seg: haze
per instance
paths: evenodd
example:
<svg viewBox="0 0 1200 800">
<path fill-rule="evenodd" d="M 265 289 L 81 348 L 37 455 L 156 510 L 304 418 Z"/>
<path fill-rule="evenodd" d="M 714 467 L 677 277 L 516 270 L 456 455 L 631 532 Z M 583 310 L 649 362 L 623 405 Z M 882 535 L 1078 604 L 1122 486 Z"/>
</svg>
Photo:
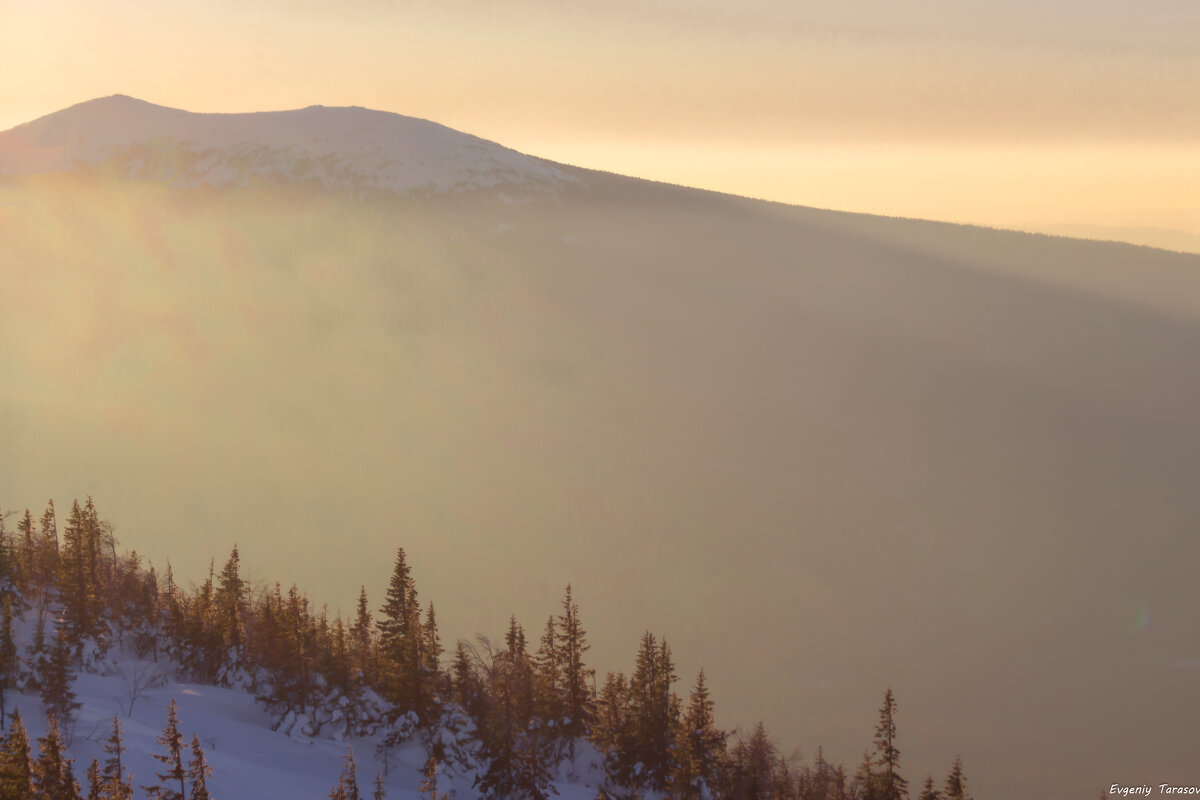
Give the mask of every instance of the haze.
<svg viewBox="0 0 1200 800">
<path fill-rule="evenodd" d="M 0 79 L 0 130 L 88 98 L 120 92 L 196 111 L 250 111 L 324 105 L 360 105 L 424 117 L 565 163 L 810 206 L 1124 240 L 1182 250 L 1200 251 L 1200 144 L 1199 10 L 1190 0 L 1058 2 L 845 2 L 677 2 L 560 4 L 527 0 L 498 7 L 472 2 L 233 2 L 225 0 L 185 7 L 125 0 L 100 5 L 71 0 L 0 4 L 0 47 L 7 65 Z"/>
<path fill-rule="evenodd" d="M 195 580 L 236 542 L 255 578 L 295 582 L 344 613 L 364 584 L 377 608 L 396 546 L 405 546 L 422 598 L 436 602 L 444 638 L 500 633 L 510 613 L 536 631 L 571 581 L 591 639 L 593 667 L 627 670 L 645 628 L 671 641 L 684 683 L 705 667 L 725 727 L 764 721 L 782 745 L 854 764 L 869 740 L 884 687 L 897 691 L 904 773 L 915 785 L 962 753 L 976 797 L 1084 797 L 1117 782 L 1193 781 L 1197 648 L 1200 440 L 1200 258 L 1183 253 L 783 206 L 591 172 L 583 167 L 812 206 L 1109 238 L 1200 253 L 1199 8 L 1192 2 L 924 2 L 587 4 L 220 2 L 183 6 L 121 1 L 0 3 L 0 130 L 115 91 L 200 113 L 356 105 L 427 118 L 575 168 L 509 155 L 524 169 L 561 170 L 578 180 L 529 188 L 455 183 L 403 195 L 257 179 L 217 187 L 173 178 L 196 160 L 152 139 L 93 172 L 23 174 L 0 145 L 0 508 L 92 495 L 125 544 Z M 51 143 L 64 151 L 100 128 L 92 118 Z M 311 118 L 359 119 L 363 109 L 306 109 Z M 111 120 L 130 120 L 131 98 L 107 98 Z M 140 163 L 154 180 L 128 180 Z"/>
</svg>

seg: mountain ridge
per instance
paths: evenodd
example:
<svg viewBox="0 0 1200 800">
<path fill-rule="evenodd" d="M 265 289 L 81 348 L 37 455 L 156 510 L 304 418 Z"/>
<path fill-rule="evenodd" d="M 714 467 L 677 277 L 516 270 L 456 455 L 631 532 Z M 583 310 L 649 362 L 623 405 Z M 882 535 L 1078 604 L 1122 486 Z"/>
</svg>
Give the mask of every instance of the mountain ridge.
<svg viewBox="0 0 1200 800">
<path fill-rule="evenodd" d="M 109 163 L 124 177 L 166 179 L 182 184 L 239 185 L 258 180 L 315 181 L 324 187 L 404 193 L 423 190 L 441 192 L 510 186 L 547 192 L 580 180 L 572 170 L 428 120 L 355 106 L 341 107 L 311 106 L 294 110 L 233 113 L 200 113 L 162 106 L 119 93 L 70 106 L 0 133 L 0 177 L 71 170 L 86 165 Z"/>
</svg>

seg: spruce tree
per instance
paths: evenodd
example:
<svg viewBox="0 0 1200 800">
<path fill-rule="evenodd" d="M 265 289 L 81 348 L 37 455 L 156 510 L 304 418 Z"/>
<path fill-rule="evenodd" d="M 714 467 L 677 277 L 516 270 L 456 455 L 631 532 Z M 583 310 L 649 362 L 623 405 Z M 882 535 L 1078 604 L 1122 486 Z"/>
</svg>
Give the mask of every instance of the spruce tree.
<svg viewBox="0 0 1200 800">
<path fill-rule="evenodd" d="M 769 798 L 775 795 L 775 777 L 778 754 L 777 748 L 766 732 L 765 725 L 761 721 L 756 724 L 754 732 L 746 744 L 745 772 L 747 781 L 747 796 L 751 798 Z"/>
<path fill-rule="evenodd" d="M 325 672 L 332 686 L 353 697 L 356 693 L 354 683 L 351 677 L 351 656 L 349 643 L 344 622 L 340 616 L 335 621 L 333 627 Z"/>
<path fill-rule="evenodd" d="M 426 800 L 443 800 L 443 796 L 438 793 L 438 784 L 437 777 L 439 769 L 439 764 L 436 758 L 431 753 L 426 760 L 426 763 L 422 773 L 423 778 L 419 788 L 422 797 Z"/>
<path fill-rule="evenodd" d="M 59 549 L 56 514 L 53 500 L 50 500 L 39 522 L 40 534 L 37 550 L 37 570 L 39 585 L 44 589 L 50 587 L 57 578 L 59 567 Z"/>
<path fill-rule="evenodd" d="M 381 684 L 385 697 L 395 705 L 399 713 L 414 712 L 421 718 L 424 713 L 425 686 L 422 657 L 423 646 L 419 607 L 415 588 L 403 548 L 399 548 L 397 553 L 392 576 L 387 590 L 377 626 L 382 667 Z"/>
<path fill-rule="evenodd" d="M 52 712 L 47 715 L 47 731 L 45 736 L 38 740 L 39 748 L 39 755 L 32 768 L 33 796 L 42 800 L 80 800 L 79 787 L 72 773 L 72 760 L 66 756 L 66 749 L 61 737 L 58 720 Z"/>
<path fill-rule="evenodd" d="M 217 610 L 217 625 L 220 631 L 229 665 L 235 668 L 241 666 L 243 657 L 244 621 L 244 605 L 246 600 L 247 586 L 240 576 L 240 558 L 236 544 L 219 576 L 215 599 Z"/>
<path fill-rule="evenodd" d="M 972 800 L 966 788 L 966 780 L 963 773 L 961 756 L 956 756 L 951 769 L 945 781 L 942 794 L 942 800 Z"/>
<path fill-rule="evenodd" d="M 884 702 L 880 710 L 880 718 L 875 733 L 876 756 L 880 769 L 878 778 L 880 795 L 879 800 L 900 800 L 908 795 L 907 781 L 899 775 L 899 751 L 895 744 L 896 736 L 896 704 L 892 690 L 888 688 L 885 694 Z"/>
<path fill-rule="evenodd" d="M 365 587 L 360 587 L 360 593 L 357 605 L 355 619 L 350 631 L 353 670 L 355 671 L 357 680 L 361 683 L 370 686 L 375 680 L 373 649 L 373 623 L 368 604 L 368 599 Z"/>
<path fill-rule="evenodd" d="M 629 699 L 627 682 L 622 672 L 608 672 L 598 696 L 596 722 L 593 732 L 593 739 L 602 751 L 615 751 L 620 749 L 620 743 L 624 740 L 627 728 Z"/>
<path fill-rule="evenodd" d="M 481 725 L 486 712 L 487 702 L 486 689 L 483 681 L 474 666 L 466 644 L 461 640 L 456 643 L 455 655 L 451 666 L 450 679 L 451 696 L 477 725 Z"/>
<path fill-rule="evenodd" d="M 377 762 L 377 772 L 374 784 L 374 788 L 372 800 L 387 800 L 386 788 L 384 782 L 382 771 Z"/>
<path fill-rule="evenodd" d="M 22 681 L 24 688 L 28 691 L 41 691 L 43 681 L 42 676 L 47 670 L 49 655 L 45 633 L 45 606 L 39 608 L 32 638 L 26 652 L 26 672 Z"/>
<path fill-rule="evenodd" d="M 594 673 L 586 667 L 583 656 L 590 648 L 586 638 L 586 633 L 580 621 L 578 607 L 572 596 L 572 586 L 567 584 L 562 604 L 563 612 L 557 619 L 559 660 L 566 715 L 569 720 L 567 731 L 571 737 L 586 736 L 593 717 L 592 695 L 588 685 Z"/>
<path fill-rule="evenodd" d="M 25 726 L 18 711 L 13 711 L 10 729 L 0 752 L 0 800 L 25 800 L 33 796 L 33 768 L 30 744 Z"/>
<path fill-rule="evenodd" d="M 859 800 L 881 800 L 879 775 L 875 768 L 875 761 L 869 751 L 864 751 L 863 758 L 853 779 L 853 783 Z"/>
<path fill-rule="evenodd" d="M 18 524 L 18 534 L 14 542 L 14 547 L 16 555 L 16 568 L 17 584 L 27 591 L 32 590 L 40 592 L 43 587 L 37 581 L 34 565 L 37 549 L 34 533 L 33 519 L 30 511 L 27 507 L 22 518 Z"/>
<path fill-rule="evenodd" d="M 123 770 L 122 758 L 125 748 L 122 736 L 122 730 L 118 716 L 114 715 L 112 732 L 104 741 L 104 750 L 106 757 L 101 775 L 108 800 L 131 800 L 133 793 L 132 776 L 127 776 Z"/>
<path fill-rule="evenodd" d="M 197 736 L 193 735 L 190 746 L 192 757 L 187 769 L 187 774 L 191 784 L 190 800 L 211 800 L 207 788 L 207 779 L 212 775 L 212 770 L 206 760 Z"/>
<path fill-rule="evenodd" d="M 935 786 L 933 776 L 927 776 L 918 800 L 942 800 L 941 795 Z"/>
<path fill-rule="evenodd" d="M 392 575 L 385 596 L 385 601 L 380 611 L 380 618 L 377 624 L 380 648 L 396 662 L 401 662 L 405 653 L 404 643 L 412 631 L 412 623 L 419 608 L 416 603 L 416 592 L 403 548 L 399 548 L 397 552 Z"/>
<path fill-rule="evenodd" d="M 659 792 L 663 790 L 670 775 L 674 770 L 672 745 L 675 739 L 679 716 L 679 703 L 671 688 L 676 679 L 669 646 L 665 640 L 658 643 L 653 635 L 648 631 L 644 634 L 629 687 L 630 705 L 631 751 L 626 753 L 628 763 L 643 763 L 643 776 L 647 787 Z"/>
<path fill-rule="evenodd" d="M 54 643 L 39 675 L 39 684 L 41 699 L 48 713 L 65 721 L 70 719 L 82 705 L 76 698 L 73 686 L 75 675 L 72 666 L 72 649 L 65 626 L 60 623 L 56 629 Z"/>
<path fill-rule="evenodd" d="M 83 640 L 92 633 L 93 621 L 91 616 L 92 606 L 89 595 L 89 584 L 87 572 L 86 535 L 86 523 L 83 510 L 76 499 L 73 504 L 63 532 L 62 552 L 58 585 L 63 608 L 63 621 L 58 624 L 61 631 L 65 627 L 72 650 L 81 653 Z"/>
<path fill-rule="evenodd" d="M 15 688 L 20 670 L 20 663 L 13 633 L 13 625 L 11 600 L 5 596 L 0 609 L 0 728 L 2 728 L 6 717 L 6 698 L 9 691 Z"/>
<path fill-rule="evenodd" d="M 534 724 L 533 673 L 526 647 L 525 631 L 512 616 L 506 638 L 506 649 L 492 658 L 488 671 L 488 714 L 480 728 L 484 741 L 484 753 L 488 763 L 487 770 L 476 778 L 475 786 L 480 790 L 480 797 L 492 800 L 515 797 L 543 800 L 552 792 L 550 765 L 553 755 L 548 736 L 542 726 Z"/>
<path fill-rule="evenodd" d="M 16 560 L 16 550 L 7 529 L 5 521 L 7 515 L 0 510 L 0 602 L 10 602 L 16 592 L 18 571 Z"/>
<path fill-rule="evenodd" d="M 421 640 L 420 657 L 426 691 L 422 704 L 422 711 L 430 709 L 443 689 L 444 678 L 441 667 L 441 659 L 443 652 L 437 625 L 434 605 L 431 601 L 427 608 L 426 619 L 421 631 Z"/>
<path fill-rule="evenodd" d="M 672 779 L 672 795 L 686 799 L 697 799 L 710 795 L 717 787 L 722 756 L 726 743 L 726 735 L 715 727 L 714 705 L 705 682 L 705 674 L 702 669 L 698 674 L 694 688 L 690 692 L 688 708 L 682 724 L 679 729 L 678 760 L 676 771 Z"/>
<path fill-rule="evenodd" d="M 152 753 L 154 758 L 164 764 L 166 768 L 163 773 L 155 773 L 161 784 L 142 787 L 151 800 L 186 800 L 186 772 L 183 762 L 183 751 L 182 736 L 178 728 L 178 712 L 176 700 L 172 699 L 168 708 L 167 723 L 162 733 L 157 738 L 157 743 L 167 749 L 165 753 Z"/>
<path fill-rule="evenodd" d="M 86 776 L 88 788 L 87 800 L 106 800 L 105 789 L 100 773 L 100 769 L 98 759 L 93 758 L 86 772 Z"/>
<path fill-rule="evenodd" d="M 329 796 L 331 800 L 362 800 L 357 783 L 357 770 L 354 758 L 353 748 L 350 748 L 344 759 L 344 765 L 337 784 L 332 789 Z"/>
<path fill-rule="evenodd" d="M 808 790 L 812 800 L 825 800 L 832 798 L 839 800 L 842 796 L 841 784 L 844 784 L 844 773 L 841 766 L 835 768 L 824 758 L 823 746 L 819 746 L 813 761 Z"/>
<path fill-rule="evenodd" d="M 553 721 L 556 725 L 564 716 L 565 706 L 561 682 L 562 667 L 558 646 L 558 637 L 555 624 L 555 618 L 552 614 L 547 620 L 546 628 L 539 642 L 539 647 L 532 660 L 535 680 L 536 710 L 537 715 L 544 720 Z"/>
</svg>

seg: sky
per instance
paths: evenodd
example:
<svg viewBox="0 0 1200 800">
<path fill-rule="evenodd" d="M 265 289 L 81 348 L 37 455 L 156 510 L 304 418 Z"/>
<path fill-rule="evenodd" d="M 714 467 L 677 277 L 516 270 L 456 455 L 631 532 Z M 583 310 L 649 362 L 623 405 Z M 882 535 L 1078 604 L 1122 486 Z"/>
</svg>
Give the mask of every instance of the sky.
<svg viewBox="0 0 1200 800">
<path fill-rule="evenodd" d="M 555 3 L 533 0 L 508 3 L 262 0 L 179 5 L 152 0 L 0 2 L 0 48 L 7 64 L 0 77 L 0 130 L 84 100 L 117 93 L 194 111 L 233 112 L 329 105 L 358 105 L 426 118 L 538 155 L 586 167 L 803 205 L 1140 241 L 1200 251 L 1200 173 L 1200 7 L 1189 0 L 1055 2 L 959 0 L 857 0 L 835 4 L 773 0 Z"/>
</svg>

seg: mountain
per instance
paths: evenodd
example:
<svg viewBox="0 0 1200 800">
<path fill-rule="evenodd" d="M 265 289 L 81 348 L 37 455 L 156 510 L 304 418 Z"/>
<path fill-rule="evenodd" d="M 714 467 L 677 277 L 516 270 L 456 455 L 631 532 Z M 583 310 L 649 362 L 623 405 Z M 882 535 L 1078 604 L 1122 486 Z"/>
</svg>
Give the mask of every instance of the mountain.
<svg viewBox="0 0 1200 800">
<path fill-rule="evenodd" d="M 429 124 L 358 109 L 316 109 L 260 115 L 194 115 L 111 97 L 0 134 L 0 375 L 0 505 L 94 495 L 128 544 L 158 564 L 199 565 L 236 543 L 263 580 L 294 579 L 344 613 L 362 586 L 384 586 L 393 549 L 404 545 L 448 640 L 503 631 L 512 612 L 531 630 L 568 581 L 589 613 L 590 659 L 599 672 L 626 667 L 646 627 L 670 640 L 684 685 L 704 666 L 724 725 L 751 728 L 759 717 L 786 746 L 856 764 L 886 686 L 899 698 L 899 745 L 906 777 L 941 776 L 961 751 L 977 797 L 1080 797 L 1108 787 L 1118 774 L 1149 783 L 1190 780 L 1195 676 L 1200 453 L 1200 257 L 1138 247 L 783 206 L 553 165 Z M 376 191 L 369 169 L 388 161 L 389 189 Z M 366 134 L 359 118 L 397 133 Z M 318 155 L 334 167 L 300 168 Z"/>
<path fill-rule="evenodd" d="M 326 108 L 317 106 L 291 111 L 238 114 L 196 114 L 156 105 L 121 95 L 81 103 L 0 134 L 0 176 L 65 170 L 84 164 L 111 163 L 123 177 L 169 179 L 179 184 L 242 185 L 251 182 L 312 182 L 321 187 L 358 191 L 457 191 L 503 185 L 522 187 L 552 187 L 576 180 L 566 169 L 430 122 L 362 108 Z"/>
</svg>

